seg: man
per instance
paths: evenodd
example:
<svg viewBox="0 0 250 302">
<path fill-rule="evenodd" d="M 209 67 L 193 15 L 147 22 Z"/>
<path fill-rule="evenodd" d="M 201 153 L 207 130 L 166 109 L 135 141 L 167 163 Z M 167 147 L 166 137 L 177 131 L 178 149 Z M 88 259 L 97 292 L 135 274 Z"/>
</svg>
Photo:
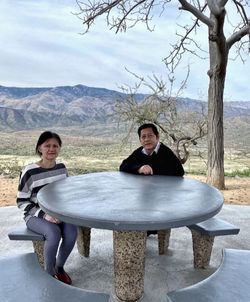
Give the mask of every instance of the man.
<svg viewBox="0 0 250 302">
<path fill-rule="evenodd" d="M 161 175 L 184 176 L 184 170 L 181 163 L 174 153 L 169 148 L 159 141 L 159 133 L 155 124 L 144 124 L 138 128 L 138 133 L 140 142 L 142 146 L 135 150 L 128 158 L 124 160 L 120 166 L 120 171 L 136 174 L 152 175 L 155 174 Z"/>
<path fill-rule="evenodd" d="M 181 163 L 174 153 L 169 148 L 159 141 L 159 133 L 157 128 L 154 124 L 148 123 L 150 124 L 144 124 L 138 128 L 138 133 L 140 142 L 142 146 L 135 150 L 128 158 L 124 160 L 120 166 L 120 171 L 136 174 L 152 175 L 155 174 L 161 175 L 184 176 L 184 170 Z M 157 231 L 147 231 L 147 236 L 150 236 L 152 234 L 157 234 Z M 170 229 L 169 234 L 170 236 Z"/>
</svg>

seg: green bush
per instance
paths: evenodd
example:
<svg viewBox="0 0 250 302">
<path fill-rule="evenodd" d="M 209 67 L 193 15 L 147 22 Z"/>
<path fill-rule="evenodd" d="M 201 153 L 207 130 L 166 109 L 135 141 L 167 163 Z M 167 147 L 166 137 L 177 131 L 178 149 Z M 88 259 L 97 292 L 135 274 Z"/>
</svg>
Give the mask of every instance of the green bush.
<svg viewBox="0 0 250 302">
<path fill-rule="evenodd" d="M 0 163 L 0 175 L 3 174 L 3 175 L 5 174 L 10 175 L 11 178 L 15 178 L 19 176 L 20 174 L 21 169 L 22 171 L 23 166 L 20 166 L 18 162 L 8 162 L 4 164 L 2 163 Z"/>
<path fill-rule="evenodd" d="M 235 170 L 229 173 L 225 173 L 225 176 L 234 177 L 236 176 L 241 177 L 250 177 L 250 168 L 246 168 L 248 169 L 240 170 Z"/>
<path fill-rule="evenodd" d="M 185 169 L 185 175 L 191 174 L 194 175 L 206 175 L 206 172 L 201 170 L 191 170 Z"/>
</svg>

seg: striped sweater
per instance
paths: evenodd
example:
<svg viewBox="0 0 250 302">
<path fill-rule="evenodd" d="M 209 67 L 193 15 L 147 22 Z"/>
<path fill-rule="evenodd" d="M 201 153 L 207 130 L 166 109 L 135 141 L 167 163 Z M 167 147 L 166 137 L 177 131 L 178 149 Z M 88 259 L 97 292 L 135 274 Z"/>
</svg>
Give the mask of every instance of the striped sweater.
<svg viewBox="0 0 250 302">
<path fill-rule="evenodd" d="M 22 171 L 20 175 L 18 190 L 17 199 L 17 205 L 24 213 L 24 220 L 27 222 L 30 218 L 34 216 L 38 217 L 43 218 L 45 214 L 43 210 L 39 206 L 37 199 L 37 194 L 40 189 L 44 186 L 50 183 L 66 178 L 68 174 L 67 170 L 64 164 L 57 161 L 55 167 L 49 169 L 45 169 L 34 163 L 27 165 Z"/>
</svg>

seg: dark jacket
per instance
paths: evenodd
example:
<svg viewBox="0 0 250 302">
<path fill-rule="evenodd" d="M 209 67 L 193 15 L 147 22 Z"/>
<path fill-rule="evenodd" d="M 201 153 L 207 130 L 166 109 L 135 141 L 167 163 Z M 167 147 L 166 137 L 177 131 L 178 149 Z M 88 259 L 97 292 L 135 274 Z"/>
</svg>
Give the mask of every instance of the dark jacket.
<svg viewBox="0 0 250 302">
<path fill-rule="evenodd" d="M 127 172 L 135 174 L 139 174 L 138 171 L 139 168 L 144 165 L 150 165 L 153 170 L 153 174 L 163 175 L 180 176 L 184 176 L 184 170 L 179 160 L 171 150 L 171 149 L 166 146 L 162 143 L 161 144 L 157 154 L 153 153 L 152 155 L 147 155 L 142 153 L 143 147 L 140 147 L 133 152 L 128 158 L 124 160 L 120 166 L 120 171 Z"/>
</svg>

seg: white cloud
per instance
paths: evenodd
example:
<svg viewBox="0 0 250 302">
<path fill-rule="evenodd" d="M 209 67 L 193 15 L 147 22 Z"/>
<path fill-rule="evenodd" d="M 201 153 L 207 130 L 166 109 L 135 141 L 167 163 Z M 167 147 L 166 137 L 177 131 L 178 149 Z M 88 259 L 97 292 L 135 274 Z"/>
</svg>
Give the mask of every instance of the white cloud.
<svg viewBox="0 0 250 302">
<path fill-rule="evenodd" d="M 154 74 L 166 76 L 166 69 L 162 60 L 168 53 L 170 49 L 169 45 L 175 41 L 175 33 L 177 29 L 176 22 L 185 22 L 190 17 L 187 13 L 178 11 L 172 4 L 168 3 L 168 9 L 163 17 L 158 17 L 159 9 L 155 11 L 155 16 L 151 24 L 156 26 L 153 32 L 147 31 L 145 25 L 141 24 L 125 33 L 120 33 L 116 35 L 113 31 L 109 31 L 102 20 L 97 21 L 94 27 L 85 35 L 78 34 L 84 31 L 80 20 L 71 13 L 77 11 L 75 1 L 52 0 L 48 1 L 43 0 L 1 0 L 0 5 L 0 17 L 1 21 L 0 36 L 1 49 L 0 62 L 0 85 L 13 86 L 56 86 L 81 84 L 98 87 L 105 87 L 109 89 L 116 89 L 123 84 L 133 85 L 135 79 L 125 71 L 125 67 L 141 76 L 149 76 Z M 191 67 L 191 72 L 185 96 L 196 98 L 207 94 L 208 86 L 208 61 L 204 61 L 187 57 L 176 73 L 176 85 L 184 79 L 188 62 Z M 248 74 L 250 63 L 249 58 L 244 66 L 239 61 L 233 62 L 229 61 L 225 93 L 225 99 L 232 100 L 249 100 L 250 90 L 248 82 Z M 200 44 L 207 45 L 206 27 L 203 34 L 199 36 Z"/>
</svg>

